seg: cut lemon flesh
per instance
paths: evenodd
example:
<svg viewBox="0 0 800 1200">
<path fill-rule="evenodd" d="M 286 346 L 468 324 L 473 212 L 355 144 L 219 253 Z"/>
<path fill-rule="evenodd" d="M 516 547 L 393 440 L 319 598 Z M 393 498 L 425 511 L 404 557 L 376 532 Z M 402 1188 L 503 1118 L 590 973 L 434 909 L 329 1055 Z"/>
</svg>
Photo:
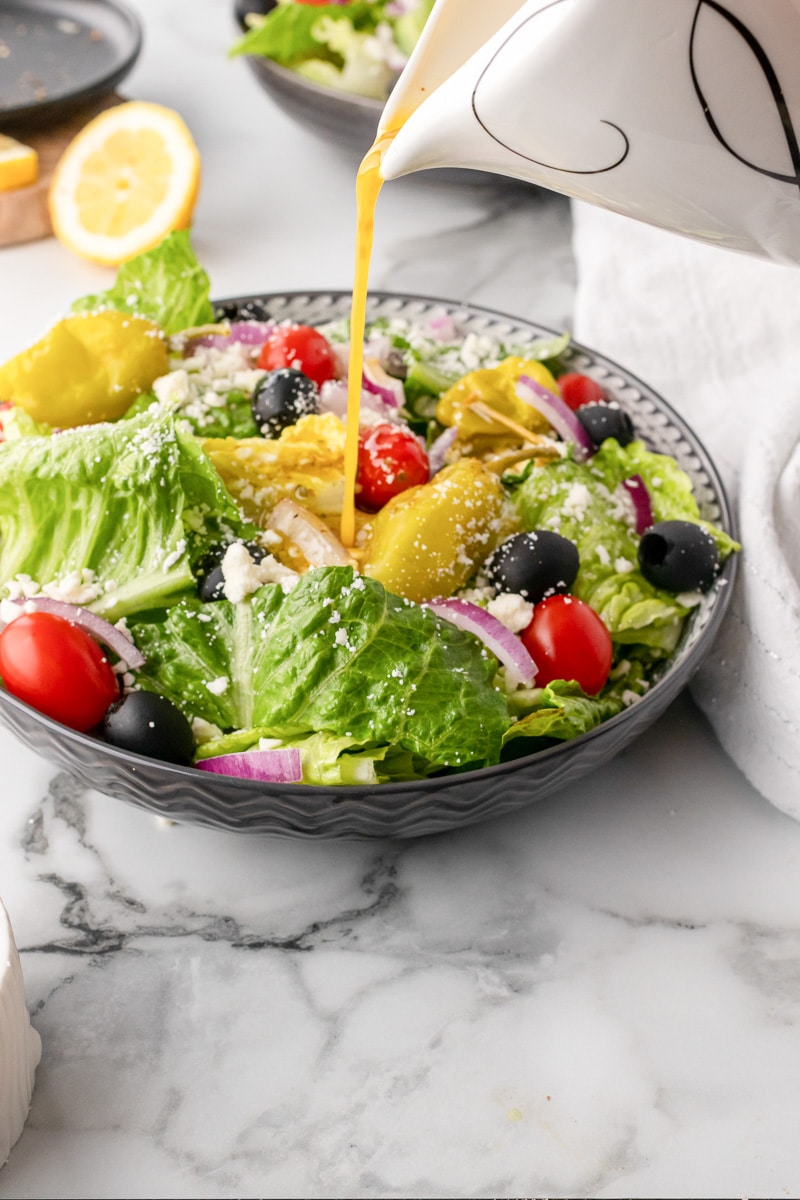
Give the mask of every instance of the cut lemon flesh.
<svg viewBox="0 0 800 1200">
<path fill-rule="evenodd" d="M 38 156 L 36 150 L 6 135 L 0 134 L 0 192 L 28 186 L 36 182 L 38 177 Z"/>
<path fill-rule="evenodd" d="M 67 147 L 56 168 L 48 197 L 53 230 L 60 241 L 80 256 L 109 265 L 117 265 L 158 244 L 171 231 L 189 227 L 199 191 L 200 155 L 191 134 L 178 113 L 154 103 L 133 101 L 106 110 L 88 124 Z"/>
</svg>

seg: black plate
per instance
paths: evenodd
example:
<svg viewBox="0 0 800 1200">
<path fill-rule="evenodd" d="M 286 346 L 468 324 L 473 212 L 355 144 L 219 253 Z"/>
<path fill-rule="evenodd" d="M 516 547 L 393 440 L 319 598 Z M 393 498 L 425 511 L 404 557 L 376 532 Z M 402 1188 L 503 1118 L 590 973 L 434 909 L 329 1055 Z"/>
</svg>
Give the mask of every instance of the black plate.
<svg viewBox="0 0 800 1200">
<path fill-rule="evenodd" d="M 502 765 L 414 782 L 334 787 L 252 782 L 173 765 L 117 749 L 90 736 L 73 732 L 0 690 L 0 720 L 27 745 L 95 789 L 176 821 L 248 833 L 312 839 L 422 836 L 458 828 L 522 808 L 595 771 L 648 728 L 688 682 L 711 647 L 730 600 L 738 562 L 735 555 L 728 558 L 719 581 L 692 612 L 675 653 L 642 699 L 580 737 Z M 651 449 L 671 454 L 690 477 L 702 517 L 735 534 L 732 515 L 717 470 L 695 434 L 658 394 L 624 368 L 584 346 L 574 343 L 569 353 L 571 369 L 593 375 L 633 418 L 637 433 Z M 368 301 L 368 318 L 405 316 L 420 322 L 445 312 L 455 316 L 466 332 L 512 342 L 553 335 L 550 329 L 479 307 L 434 299 L 372 292 Z M 237 304 L 256 299 L 274 319 L 320 324 L 349 315 L 350 292 L 300 292 L 237 298 Z"/>
<path fill-rule="evenodd" d="M 110 92 L 131 69 L 141 49 L 142 35 L 139 19 L 127 8 L 113 0 L 0 0 L 0 130 L 20 124 L 46 124 L 66 117 L 87 101 Z"/>
</svg>

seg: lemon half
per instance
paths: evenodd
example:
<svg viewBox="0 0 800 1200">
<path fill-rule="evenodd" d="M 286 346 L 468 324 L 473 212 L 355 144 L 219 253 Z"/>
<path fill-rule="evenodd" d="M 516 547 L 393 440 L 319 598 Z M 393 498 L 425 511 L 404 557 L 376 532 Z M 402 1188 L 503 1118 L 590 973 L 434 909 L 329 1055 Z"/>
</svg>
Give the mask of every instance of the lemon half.
<svg viewBox="0 0 800 1200">
<path fill-rule="evenodd" d="M 57 165 L 49 192 L 49 210 L 54 233 L 63 244 L 82 257 L 107 265 L 117 265 L 158 244 L 169 232 L 190 226 L 200 186 L 200 154 L 189 130 L 177 112 L 154 103 L 131 101 L 108 109 L 88 123 L 68 145 Z"/>
</svg>

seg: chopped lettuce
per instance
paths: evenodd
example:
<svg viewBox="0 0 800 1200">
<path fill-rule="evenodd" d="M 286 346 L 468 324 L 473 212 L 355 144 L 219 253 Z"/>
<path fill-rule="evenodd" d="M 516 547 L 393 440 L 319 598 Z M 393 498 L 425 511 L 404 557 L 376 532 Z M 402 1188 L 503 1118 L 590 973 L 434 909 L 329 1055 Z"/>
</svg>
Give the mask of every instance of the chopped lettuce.
<svg viewBox="0 0 800 1200">
<path fill-rule="evenodd" d="M 353 32 L 374 31 L 382 14 L 383 4 L 378 5 L 366 0 L 358 0 L 345 6 L 337 3 L 315 5 L 283 1 L 263 17 L 252 21 L 251 28 L 230 48 L 229 57 L 252 54 L 268 57 L 283 66 L 292 67 L 309 59 L 329 57 L 341 66 L 342 58 L 325 49 L 325 41 L 318 36 L 317 27 L 320 20 L 342 23 Z"/>
<path fill-rule="evenodd" d="M 539 748 L 576 737 L 616 715 L 647 692 L 650 682 L 642 662 L 634 660 L 621 660 L 613 669 L 606 685 L 597 696 L 586 695 L 576 681 L 556 680 L 541 688 L 519 689 L 509 696 L 509 708 L 515 721 L 506 732 L 503 741 L 504 748 L 512 746 L 511 756 L 534 752 Z"/>
<path fill-rule="evenodd" d="M 229 50 L 230 57 L 250 54 L 265 57 L 326 87 L 384 101 L 416 42 L 432 7 L 433 0 L 420 0 L 417 5 L 404 11 L 397 11 L 388 0 L 354 0 L 350 3 L 310 4 L 282 0 L 264 16 L 252 15 L 248 21 L 250 28 Z"/>
<path fill-rule="evenodd" d="M 171 232 L 154 248 L 120 265 L 114 285 L 104 292 L 82 297 L 73 304 L 72 312 L 86 312 L 109 308 L 150 318 L 168 335 L 193 327 L 214 322 L 215 314 L 210 299 L 210 283 L 207 273 L 199 264 L 192 249 L 188 231 Z"/>
<path fill-rule="evenodd" d="M 195 588 L 195 568 L 210 548 L 239 536 L 248 536 L 250 531 L 196 439 L 181 430 L 174 418 L 149 412 L 133 420 L 83 426 L 47 437 L 27 437 L 9 443 L 0 454 L 0 592 L 5 595 L 40 589 L 69 600 L 66 588 L 77 580 L 88 595 L 88 607 L 112 621 L 145 609 L 164 607 Z"/>
<path fill-rule="evenodd" d="M 0 428 L 2 428 L 2 443 L 9 443 L 24 438 L 34 436 L 48 436 L 54 432 L 51 426 L 35 420 L 19 404 L 12 404 L 0 411 Z"/>
<path fill-rule="evenodd" d="M 498 761 L 502 737 L 509 720 L 506 698 L 492 684 L 498 665 L 475 638 L 436 618 L 431 611 L 388 593 L 377 581 L 356 575 L 350 567 L 316 569 L 304 575 L 287 595 L 279 585 L 266 585 L 237 606 L 223 600 L 210 605 L 191 598 L 130 627 L 147 660 L 137 680 L 144 687 L 164 693 L 189 716 L 208 720 L 224 731 L 253 730 L 253 743 L 263 735 L 293 746 L 316 734 L 329 739 L 326 753 L 320 758 L 321 742 L 316 745 L 314 774 L 321 779 L 344 769 L 330 766 L 346 754 L 373 760 L 375 772 L 404 770 L 416 777 L 437 769 L 487 765 Z"/>
<path fill-rule="evenodd" d="M 651 586 L 638 568 L 637 549 L 639 540 L 632 523 L 631 507 L 621 486 L 624 479 L 638 473 L 648 486 L 656 520 L 679 519 L 699 521 L 699 513 L 688 476 L 670 457 L 648 451 L 641 441 L 622 447 L 613 439 L 608 439 L 589 462 L 580 463 L 568 458 L 528 472 L 515 491 L 516 507 L 525 529 L 552 529 L 576 543 L 580 557 L 580 571 L 571 591 L 594 608 L 605 622 L 615 643 L 645 647 L 654 658 L 666 656 L 675 650 L 688 609 L 675 595 Z"/>
<path fill-rule="evenodd" d="M 562 741 L 576 737 L 620 712 L 625 705 L 616 688 L 594 697 L 584 694 L 577 682 L 560 680 L 551 682 L 545 689 L 531 689 L 531 710 L 507 729 L 503 741 L 504 746 L 519 739 L 543 739 Z M 525 752 L 532 752 L 537 748 L 533 741 Z"/>
<path fill-rule="evenodd" d="M 124 419 L 131 419 L 146 411 L 153 405 L 157 405 L 166 413 L 174 411 L 183 426 L 199 438 L 221 439 L 225 438 L 244 439 L 259 436 L 259 431 L 253 416 L 250 396 L 238 389 L 232 389 L 224 397 L 220 396 L 222 403 L 213 407 L 206 407 L 201 417 L 192 410 L 181 409 L 167 401 L 160 401 L 152 392 L 142 393 L 124 415 Z"/>
</svg>

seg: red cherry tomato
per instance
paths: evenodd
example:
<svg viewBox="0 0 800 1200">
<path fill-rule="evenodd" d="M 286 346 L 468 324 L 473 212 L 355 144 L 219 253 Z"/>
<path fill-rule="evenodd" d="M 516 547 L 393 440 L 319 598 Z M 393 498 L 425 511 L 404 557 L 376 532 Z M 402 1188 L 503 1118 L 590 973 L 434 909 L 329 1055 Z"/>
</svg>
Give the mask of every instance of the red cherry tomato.
<svg viewBox="0 0 800 1200">
<path fill-rule="evenodd" d="M 357 507 L 364 511 L 376 512 L 394 496 L 414 486 L 428 482 L 430 475 L 429 460 L 416 437 L 406 428 L 389 424 L 379 424 L 363 431 L 359 439 L 356 496 Z"/>
<path fill-rule="evenodd" d="M 15 617 L 0 633 L 0 674 L 9 692 L 46 715 L 80 732 L 87 732 L 101 721 L 109 706 L 119 699 L 119 683 L 103 650 L 86 632 L 63 618 L 46 612 L 31 612 Z"/>
<path fill-rule="evenodd" d="M 339 364 L 332 346 L 324 336 L 312 327 L 298 324 L 280 325 L 262 347 L 257 362 L 258 367 L 268 371 L 284 368 L 299 370 L 318 385 L 337 377 L 339 373 Z"/>
<path fill-rule="evenodd" d="M 538 667 L 535 686 L 544 686 L 556 679 L 575 680 L 586 694 L 594 695 L 604 686 L 611 668 L 613 651 L 611 637 L 603 621 L 588 604 L 568 594 L 556 594 L 545 599 L 535 606 L 531 622 L 521 635 L 522 640 Z"/>
<path fill-rule="evenodd" d="M 607 401 L 608 397 L 602 386 L 593 379 L 581 373 L 568 373 L 559 377 L 557 381 L 562 399 L 573 411 L 587 403 Z"/>
</svg>

